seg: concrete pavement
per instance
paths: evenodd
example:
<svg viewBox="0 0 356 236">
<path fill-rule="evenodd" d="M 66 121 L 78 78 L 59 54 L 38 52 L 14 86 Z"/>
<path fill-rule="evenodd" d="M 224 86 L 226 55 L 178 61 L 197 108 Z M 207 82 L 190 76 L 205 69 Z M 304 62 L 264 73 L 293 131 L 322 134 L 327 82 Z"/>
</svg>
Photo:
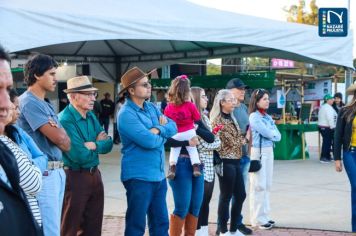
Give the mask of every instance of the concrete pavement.
<svg viewBox="0 0 356 236">
<path fill-rule="evenodd" d="M 350 232 L 351 228 L 350 186 L 345 172 L 339 173 L 335 172 L 333 164 L 322 164 L 318 162 L 317 141 L 317 132 L 313 133 L 307 133 L 306 138 L 309 148 L 311 156 L 310 160 L 275 161 L 274 178 L 271 196 L 271 218 L 276 221 L 276 226 L 284 228 L 297 228 L 316 229 L 340 231 L 346 231 Z M 125 216 L 126 206 L 125 190 L 120 180 L 120 156 L 119 145 L 115 145 L 111 154 L 101 156 L 101 165 L 100 167 L 103 178 L 105 189 L 105 207 L 104 214 L 107 216 L 113 216 L 113 219 L 121 219 Z M 211 202 L 211 206 L 209 222 L 215 223 L 217 216 L 217 208 L 219 189 L 216 183 L 214 193 Z M 170 212 L 172 212 L 174 206 L 171 189 L 169 187 L 167 197 L 167 204 Z M 245 224 L 249 224 L 248 204 L 249 200 L 248 197 L 245 202 L 243 211 Z M 312 231 L 316 234 L 290 234 L 284 233 L 279 235 L 333 235 L 335 234 L 316 233 Z M 264 235 L 272 235 L 265 231 Z"/>
</svg>

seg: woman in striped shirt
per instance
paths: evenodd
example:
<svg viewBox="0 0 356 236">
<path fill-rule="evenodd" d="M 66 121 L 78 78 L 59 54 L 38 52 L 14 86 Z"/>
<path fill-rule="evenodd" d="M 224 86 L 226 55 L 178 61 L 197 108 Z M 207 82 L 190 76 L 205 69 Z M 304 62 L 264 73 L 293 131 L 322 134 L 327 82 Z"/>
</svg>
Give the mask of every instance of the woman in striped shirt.
<svg viewBox="0 0 356 236">
<path fill-rule="evenodd" d="M 10 95 L 10 99 L 13 103 L 13 107 L 9 113 L 8 124 L 5 128 L 5 132 L 2 134 L 0 134 L 0 139 L 11 151 L 14 155 L 16 159 L 19 170 L 20 178 L 20 185 L 26 195 L 30 208 L 35 219 L 40 226 L 42 226 L 42 221 L 37 199 L 36 194 L 40 191 L 42 183 L 42 174 L 40 169 L 32 162 L 31 155 L 32 150 L 36 150 L 37 146 L 33 146 L 29 147 L 24 146 L 24 141 L 20 146 L 19 139 L 24 139 L 25 132 L 18 130 L 19 128 L 14 125 L 18 116 L 16 105 L 16 99 L 17 97 L 15 92 L 11 90 Z M 36 156 L 41 164 L 39 165 L 47 165 L 46 157 L 43 153 L 37 150 L 38 155 Z"/>
</svg>

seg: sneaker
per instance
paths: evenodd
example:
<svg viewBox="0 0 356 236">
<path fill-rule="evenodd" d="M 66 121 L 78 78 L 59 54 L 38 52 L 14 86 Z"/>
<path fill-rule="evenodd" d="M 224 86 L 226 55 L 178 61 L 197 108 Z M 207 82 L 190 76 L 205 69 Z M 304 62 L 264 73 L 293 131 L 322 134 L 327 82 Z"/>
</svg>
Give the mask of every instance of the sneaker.
<svg viewBox="0 0 356 236">
<path fill-rule="evenodd" d="M 175 178 L 176 170 L 176 165 L 170 165 L 167 177 L 167 179 L 171 179 L 171 180 Z"/>
<path fill-rule="evenodd" d="M 249 228 L 248 228 L 243 224 L 239 225 L 238 224 L 237 228 L 240 232 L 246 235 L 251 235 L 253 231 Z"/>
<path fill-rule="evenodd" d="M 230 235 L 233 236 L 242 236 L 246 235 L 242 233 L 238 230 L 234 232 L 231 232 L 230 230 Z"/>
<path fill-rule="evenodd" d="M 267 223 L 263 225 L 259 225 L 258 228 L 262 230 L 268 230 L 272 228 L 273 227 L 272 224 L 268 223 Z"/>
<path fill-rule="evenodd" d="M 329 163 L 332 161 L 324 157 L 321 158 L 320 159 L 320 163 L 326 164 L 324 163 Z"/>
<path fill-rule="evenodd" d="M 275 221 L 271 220 L 270 220 L 267 222 L 273 226 L 275 225 Z"/>
<path fill-rule="evenodd" d="M 228 231 L 224 233 L 222 233 L 220 232 L 219 236 L 231 236 L 232 234 Z"/>
<path fill-rule="evenodd" d="M 194 177 L 197 177 L 203 175 L 201 173 L 199 164 L 194 164 L 193 167 L 193 173 Z"/>
</svg>

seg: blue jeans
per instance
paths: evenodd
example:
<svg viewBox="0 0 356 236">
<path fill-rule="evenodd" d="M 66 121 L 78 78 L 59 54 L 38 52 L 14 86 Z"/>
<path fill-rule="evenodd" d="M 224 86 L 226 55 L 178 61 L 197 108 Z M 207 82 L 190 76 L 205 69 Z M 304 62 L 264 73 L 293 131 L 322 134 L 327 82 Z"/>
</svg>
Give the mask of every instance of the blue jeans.
<svg viewBox="0 0 356 236">
<path fill-rule="evenodd" d="M 343 158 L 344 166 L 348 176 L 351 186 L 351 199 L 352 217 L 352 232 L 356 232 L 356 153 L 354 150 L 353 152 L 349 151 L 344 151 L 343 154 Z"/>
<path fill-rule="evenodd" d="M 54 170 L 48 170 L 48 175 L 42 177 L 42 186 L 41 190 L 37 196 L 41 213 L 42 219 L 43 230 L 45 236 L 60 236 L 60 226 L 62 209 L 64 193 L 65 189 L 66 177 L 65 173 L 63 169 L 56 169 Z"/>
<path fill-rule="evenodd" d="M 131 179 L 123 182 L 126 191 L 127 199 L 127 206 L 125 230 L 125 236 L 141 236 L 145 234 L 146 220 L 146 214 L 148 219 L 149 232 L 150 236 L 168 236 L 169 221 L 168 216 L 168 212 L 166 202 L 167 184 L 166 179 L 159 182 L 153 182 Z"/>
<path fill-rule="evenodd" d="M 174 179 L 169 181 L 169 183 L 172 189 L 174 199 L 175 207 L 173 214 L 180 217 L 182 219 L 184 219 L 188 213 L 196 217 L 198 217 L 203 198 L 204 190 L 204 176 L 202 175 L 198 177 L 193 177 L 193 169 L 189 158 L 183 158 L 179 157 L 176 166 L 176 174 Z"/>
<path fill-rule="evenodd" d="M 250 164 L 250 160 L 249 156 L 243 156 L 240 161 L 240 168 L 242 175 L 245 187 L 246 189 L 248 182 L 248 176 Z M 241 213 L 240 215 L 237 219 L 237 224 L 238 226 L 243 224 L 243 217 Z M 235 199 L 234 195 L 232 198 L 232 204 L 234 203 Z M 217 222 L 218 227 L 219 225 L 220 219 L 218 217 Z M 220 196 L 219 198 L 219 202 L 221 202 Z M 224 216 L 228 218 L 229 218 L 229 214 L 228 216 Z M 220 230 L 219 228 L 218 230 Z"/>
</svg>

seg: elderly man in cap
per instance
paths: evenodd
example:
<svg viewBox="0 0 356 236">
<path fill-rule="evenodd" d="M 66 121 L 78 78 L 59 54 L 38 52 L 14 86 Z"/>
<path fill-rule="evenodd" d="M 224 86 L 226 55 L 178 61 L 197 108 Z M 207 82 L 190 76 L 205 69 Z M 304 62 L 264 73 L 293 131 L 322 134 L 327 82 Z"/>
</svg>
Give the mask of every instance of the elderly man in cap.
<svg viewBox="0 0 356 236">
<path fill-rule="evenodd" d="M 163 116 L 157 107 L 152 103 L 147 101 L 151 95 L 151 85 L 148 80 L 148 75 L 135 66 L 121 77 L 122 89 L 119 94 L 126 97 L 126 102 L 119 111 L 117 124 L 122 143 L 122 148 L 121 179 L 126 190 L 127 200 L 127 204 L 125 236 L 139 236 L 144 235 L 146 223 L 146 215 L 148 218 L 149 229 L 150 235 L 157 236 L 168 236 L 168 230 L 169 224 L 166 200 L 167 185 L 164 172 L 165 158 L 164 144 L 167 138 L 171 137 L 177 133 L 177 127 L 173 121 Z"/>
<path fill-rule="evenodd" d="M 334 101 L 334 97 L 329 94 L 327 94 L 323 97 L 325 102 L 321 107 L 318 114 L 318 125 L 319 131 L 323 139 L 322 142 L 322 149 L 320 158 L 320 162 L 323 163 L 327 163 L 331 162 L 331 153 L 330 155 L 334 134 L 334 130 L 336 126 L 337 114 L 335 110 L 333 109 L 332 105 Z"/>
<path fill-rule="evenodd" d="M 92 111 L 96 97 L 98 89 L 93 87 L 87 76 L 73 77 L 67 81 L 67 89 L 63 91 L 67 94 L 70 103 L 59 115 L 59 121 L 66 131 L 71 140 L 70 150 L 67 152 L 63 152 L 64 169 L 67 176 L 62 215 L 61 230 L 61 235 L 63 236 L 80 235 L 78 234 L 97 236 L 101 235 L 104 201 L 104 189 L 100 171 L 98 170 L 99 160 L 98 154 L 105 154 L 111 151 L 113 144 L 112 139 L 104 132 L 95 115 Z"/>
</svg>

